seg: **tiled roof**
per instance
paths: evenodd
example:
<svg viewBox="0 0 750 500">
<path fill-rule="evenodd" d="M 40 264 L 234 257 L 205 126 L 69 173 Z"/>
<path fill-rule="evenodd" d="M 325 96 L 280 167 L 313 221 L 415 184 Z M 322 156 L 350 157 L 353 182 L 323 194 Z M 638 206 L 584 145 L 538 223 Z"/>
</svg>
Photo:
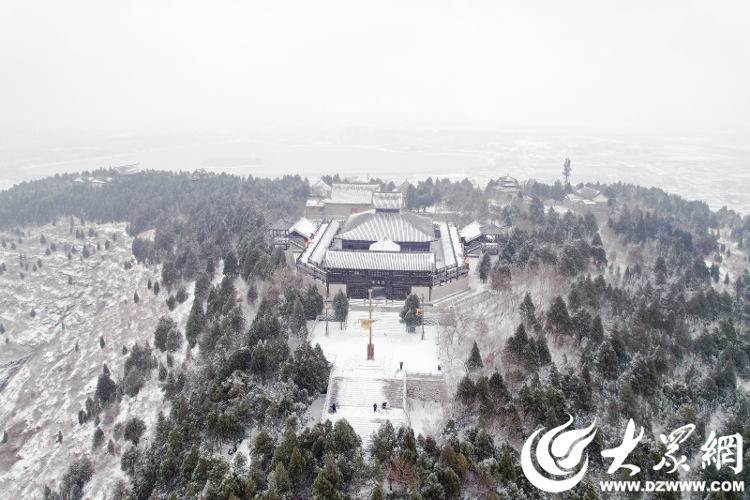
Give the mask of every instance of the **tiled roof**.
<svg viewBox="0 0 750 500">
<path fill-rule="evenodd" d="M 460 237 L 464 238 L 467 243 L 474 240 L 482 235 L 481 228 L 478 222 L 475 221 L 461 229 L 459 232 Z"/>
<path fill-rule="evenodd" d="M 375 242 L 386 236 L 393 241 L 398 243 L 409 242 L 428 242 L 436 240 L 431 221 L 423 217 L 408 213 L 379 213 L 372 210 L 353 215 L 348 218 L 337 237 L 342 240 L 365 241 Z"/>
<path fill-rule="evenodd" d="M 434 254 L 430 253 L 377 252 L 357 251 L 347 251 L 329 250 L 326 254 L 323 265 L 327 268 L 344 269 L 381 270 L 406 271 L 418 271 L 433 272 L 435 264 Z"/>
<path fill-rule="evenodd" d="M 372 206 L 377 210 L 400 210 L 403 205 L 403 194 L 400 192 L 374 192 L 372 195 Z"/>
<path fill-rule="evenodd" d="M 411 183 L 407 180 L 404 181 L 404 182 L 395 187 L 394 191 L 400 192 L 405 194 L 408 190 L 408 189 L 411 185 Z"/>
<path fill-rule="evenodd" d="M 503 229 L 502 229 L 497 226 L 493 224 L 488 224 L 481 226 L 481 231 L 483 235 L 488 235 L 492 236 L 496 235 L 500 235 L 504 234 L 504 233 Z"/>
<path fill-rule="evenodd" d="M 331 195 L 332 188 L 320 178 L 315 184 L 311 185 L 310 190 L 310 195 L 322 198 L 326 198 Z"/>
<path fill-rule="evenodd" d="M 309 238 L 314 234 L 318 227 L 316 224 L 305 218 L 302 218 L 294 224 L 289 230 L 290 233 L 295 232 L 301 235 Z"/>
<path fill-rule="evenodd" d="M 597 196 L 600 192 L 597 190 L 593 188 L 589 187 L 583 187 L 579 189 L 578 188 L 577 193 L 578 195 L 584 198 L 591 200 Z"/>
<path fill-rule="evenodd" d="M 325 254 L 330 246 L 334 236 L 339 228 L 340 222 L 335 220 L 328 223 L 328 224 L 322 235 L 320 235 L 314 243 L 314 247 L 309 260 L 319 265 L 323 261 Z"/>
<path fill-rule="evenodd" d="M 326 204 L 353 204 L 370 205 L 372 202 L 372 193 L 379 189 L 379 184 L 333 184 L 330 196 L 330 199 L 326 199 Z"/>
<path fill-rule="evenodd" d="M 400 246 L 396 243 L 391 240 L 386 236 L 383 236 L 380 240 L 370 245 L 369 250 L 372 251 L 391 251 L 400 252 Z"/>
<path fill-rule="evenodd" d="M 116 172 L 120 175 L 129 175 L 137 173 L 143 170 L 138 162 L 135 164 L 127 165 L 123 166 L 115 167 Z"/>
</svg>

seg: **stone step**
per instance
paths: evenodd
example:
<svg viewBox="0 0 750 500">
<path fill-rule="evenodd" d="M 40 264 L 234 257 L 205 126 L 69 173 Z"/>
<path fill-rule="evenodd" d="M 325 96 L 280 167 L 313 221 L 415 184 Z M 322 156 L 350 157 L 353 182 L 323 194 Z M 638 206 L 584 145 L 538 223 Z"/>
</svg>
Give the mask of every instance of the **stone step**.
<svg viewBox="0 0 750 500">
<path fill-rule="evenodd" d="M 403 382 L 399 380 L 355 378 L 334 377 L 332 381 L 332 391 L 330 399 L 330 404 L 335 404 L 339 407 L 349 406 L 371 408 L 373 403 L 380 405 L 384 402 L 388 402 L 388 406 L 392 408 L 404 408 L 403 393 Z"/>
</svg>

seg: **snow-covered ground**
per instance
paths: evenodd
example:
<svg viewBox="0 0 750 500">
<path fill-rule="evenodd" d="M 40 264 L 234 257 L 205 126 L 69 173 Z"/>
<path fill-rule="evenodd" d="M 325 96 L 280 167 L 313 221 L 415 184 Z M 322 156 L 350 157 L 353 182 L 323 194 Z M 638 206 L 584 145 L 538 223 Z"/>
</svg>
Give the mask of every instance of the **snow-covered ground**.
<svg viewBox="0 0 750 500">
<path fill-rule="evenodd" d="M 147 281 L 159 279 L 160 269 L 135 264 L 126 270 L 123 263 L 132 258 L 131 239 L 125 232 L 125 224 L 87 224 L 82 228 L 75 220 L 75 229 L 94 230 L 99 235 L 78 240 L 69 231 L 68 220 L 61 220 L 58 224 L 35 228 L 21 237 L 7 233 L 0 235 L 7 240 L 6 248 L 0 248 L 0 261 L 6 264 L 7 272 L 0 276 L 0 321 L 7 332 L 0 337 L 0 380 L 7 379 L 7 385 L 0 390 L 0 427 L 8 433 L 8 442 L 0 446 L 0 490 L 3 498 L 40 498 L 44 484 L 56 489 L 70 462 L 84 454 L 90 456 L 96 471 L 85 491 L 90 498 L 103 498 L 116 478 L 124 476 L 119 467 L 120 456 L 107 455 L 106 443 L 113 435 L 114 426 L 137 416 L 147 423 L 146 437 L 150 436 L 159 410 L 168 411 L 154 376 L 134 398 L 125 396 L 119 404 L 111 405 L 100 414 L 100 426 L 105 434 L 105 444 L 92 451 L 95 424 L 91 421 L 81 427 L 76 414 L 84 408 L 86 397 L 93 397 L 98 377 L 106 363 L 115 382 L 121 378 L 125 359 L 121 348 L 153 341 L 153 332 L 160 316 L 168 313 L 165 288 L 157 297 L 147 287 Z M 191 299 L 171 313 L 178 319 L 187 315 Z M 83 242 L 91 245 L 91 256 L 83 260 L 81 252 Z M 66 247 L 75 246 L 78 251 L 68 261 Z M 19 256 L 30 266 L 28 271 L 19 268 Z M 45 250 L 53 242 L 58 249 L 47 256 Z M 63 434 L 62 444 L 55 443 L 58 430 Z M 125 447 L 121 437 L 115 444 L 120 451 Z M 39 257 L 42 267 L 32 271 Z M 40 244 L 41 233 L 46 237 L 46 244 Z M 138 304 L 134 303 L 134 292 L 139 294 Z M 100 336 L 104 338 L 105 346 L 100 348 Z M 111 243 L 105 250 L 105 240 Z"/>
<path fill-rule="evenodd" d="M 366 311 L 350 311 L 348 326 L 342 330 L 338 322 L 329 322 L 329 332 L 326 337 L 325 323 L 318 323 L 311 333 L 310 343 L 320 345 L 329 361 L 333 363 L 327 405 L 323 409 L 322 420 L 329 419 L 334 422 L 345 417 L 361 437 L 365 448 L 369 446 L 371 434 L 387 419 L 397 428 L 402 424 L 412 425 L 416 433 L 427 431 L 423 412 L 418 412 L 416 419 L 410 418 L 410 408 L 418 408 L 413 404 L 406 404 L 406 379 L 416 379 L 422 377 L 432 377 L 442 382 L 442 371 L 437 370 L 441 362 L 437 326 L 425 325 L 423 340 L 421 327 L 409 334 L 400 322 L 398 312 L 382 312 L 375 310 L 372 315 L 375 320 L 373 328 L 374 360 L 367 360 L 368 330 L 361 329 L 359 319 L 369 317 Z M 332 412 L 331 404 L 336 404 L 336 413 Z M 433 416 L 439 420 L 440 411 Z M 387 402 L 385 409 L 382 402 Z"/>
</svg>

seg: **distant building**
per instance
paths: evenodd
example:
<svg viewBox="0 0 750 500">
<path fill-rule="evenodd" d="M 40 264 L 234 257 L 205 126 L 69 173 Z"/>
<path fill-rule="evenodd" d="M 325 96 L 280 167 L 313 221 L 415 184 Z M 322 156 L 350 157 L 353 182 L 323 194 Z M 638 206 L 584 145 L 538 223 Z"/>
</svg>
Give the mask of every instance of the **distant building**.
<svg viewBox="0 0 750 500">
<path fill-rule="evenodd" d="M 317 182 L 310 187 L 310 197 L 315 198 L 322 199 L 329 198 L 331 194 L 332 188 L 320 178 Z"/>
<path fill-rule="evenodd" d="M 197 168 L 193 173 L 191 177 L 191 180 L 195 182 L 203 179 L 209 176 L 208 175 L 208 174 L 204 168 Z"/>
<path fill-rule="evenodd" d="M 401 184 L 396 185 L 396 186 L 393 191 L 399 192 L 405 195 L 407 195 L 406 194 L 408 190 L 412 185 L 408 180 L 404 180 Z"/>
<path fill-rule="evenodd" d="M 591 207 L 607 207 L 609 199 L 600 192 L 600 191 L 592 187 L 584 186 L 585 187 L 578 188 L 575 193 L 566 195 L 565 200 L 569 205 L 581 205 Z"/>
<path fill-rule="evenodd" d="M 345 218 L 351 214 L 365 211 L 372 208 L 372 194 L 380 188 L 379 184 L 362 184 L 334 183 L 329 189 L 323 181 L 319 181 L 311 187 L 311 192 L 305 206 L 305 213 L 308 218 L 320 220 L 336 218 L 341 219 Z"/>
<path fill-rule="evenodd" d="M 85 184 L 91 187 L 96 188 L 100 187 L 110 182 L 112 178 L 108 177 L 102 177 L 84 176 L 80 176 L 73 181 L 76 183 L 81 184 Z"/>
<path fill-rule="evenodd" d="M 521 187 L 517 179 L 508 174 L 500 177 L 496 180 L 490 180 L 485 191 L 490 196 L 500 199 L 507 199 L 509 200 L 518 195 L 518 193 L 522 191 Z"/>
<path fill-rule="evenodd" d="M 135 163 L 137 164 L 132 164 L 123 166 L 115 167 L 115 174 L 119 176 L 124 176 L 133 175 L 143 171 L 139 163 Z"/>
</svg>

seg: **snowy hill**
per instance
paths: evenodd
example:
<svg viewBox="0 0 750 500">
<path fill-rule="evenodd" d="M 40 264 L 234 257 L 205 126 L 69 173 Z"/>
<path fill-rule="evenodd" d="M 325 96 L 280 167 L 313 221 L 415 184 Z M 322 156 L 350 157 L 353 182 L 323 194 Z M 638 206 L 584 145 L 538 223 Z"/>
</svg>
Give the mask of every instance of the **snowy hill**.
<svg viewBox="0 0 750 500">
<path fill-rule="evenodd" d="M 95 422 L 79 425 L 77 415 L 88 397 L 93 397 L 98 377 L 106 363 L 115 381 L 120 382 L 126 357 L 122 348 L 153 341 L 153 333 L 160 316 L 168 313 L 165 289 L 157 296 L 147 288 L 147 280 L 158 281 L 160 270 L 137 264 L 132 260 L 132 268 L 126 270 L 124 263 L 132 259 L 131 238 L 126 235 L 124 224 L 87 225 L 81 228 L 77 220 L 73 229 L 86 231 L 84 239 L 76 238 L 66 223 L 33 229 L 23 235 L 2 233 L 7 245 L 0 249 L 0 260 L 7 268 L 0 278 L 0 320 L 6 332 L 0 338 L 0 431 L 7 432 L 8 441 L 0 446 L 0 486 L 5 498 L 41 498 L 45 483 L 54 489 L 70 463 L 86 454 L 95 465 L 95 473 L 85 492 L 95 498 L 103 498 L 116 478 L 122 476 L 119 454 L 108 455 L 106 443 L 112 437 L 117 451 L 124 441 L 113 437 L 114 426 L 137 415 L 147 423 L 146 437 L 154 430 L 152 424 L 160 409 L 167 410 L 154 376 L 134 398 L 123 396 L 122 402 L 108 406 L 100 415 L 105 444 L 92 451 Z M 179 319 L 187 314 L 190 301 L 178 306 L 171 316 Z M 91 256 L 82 258 L 82 245 L 89 245 Z M 53 243 L 56 249 L 48 255 L 44 253 Z M 62 433 L 62 443 L 56 443 L 58 431 Z M 69 260 L 67 249 L 76 248 Z M 140 297 L 138 303 L 133 303 L 136 291 Z M 89 228 L 98 235 L 89 237 Z M 42 233 L 46 243 L 39 242 Z"/>
</svg>

